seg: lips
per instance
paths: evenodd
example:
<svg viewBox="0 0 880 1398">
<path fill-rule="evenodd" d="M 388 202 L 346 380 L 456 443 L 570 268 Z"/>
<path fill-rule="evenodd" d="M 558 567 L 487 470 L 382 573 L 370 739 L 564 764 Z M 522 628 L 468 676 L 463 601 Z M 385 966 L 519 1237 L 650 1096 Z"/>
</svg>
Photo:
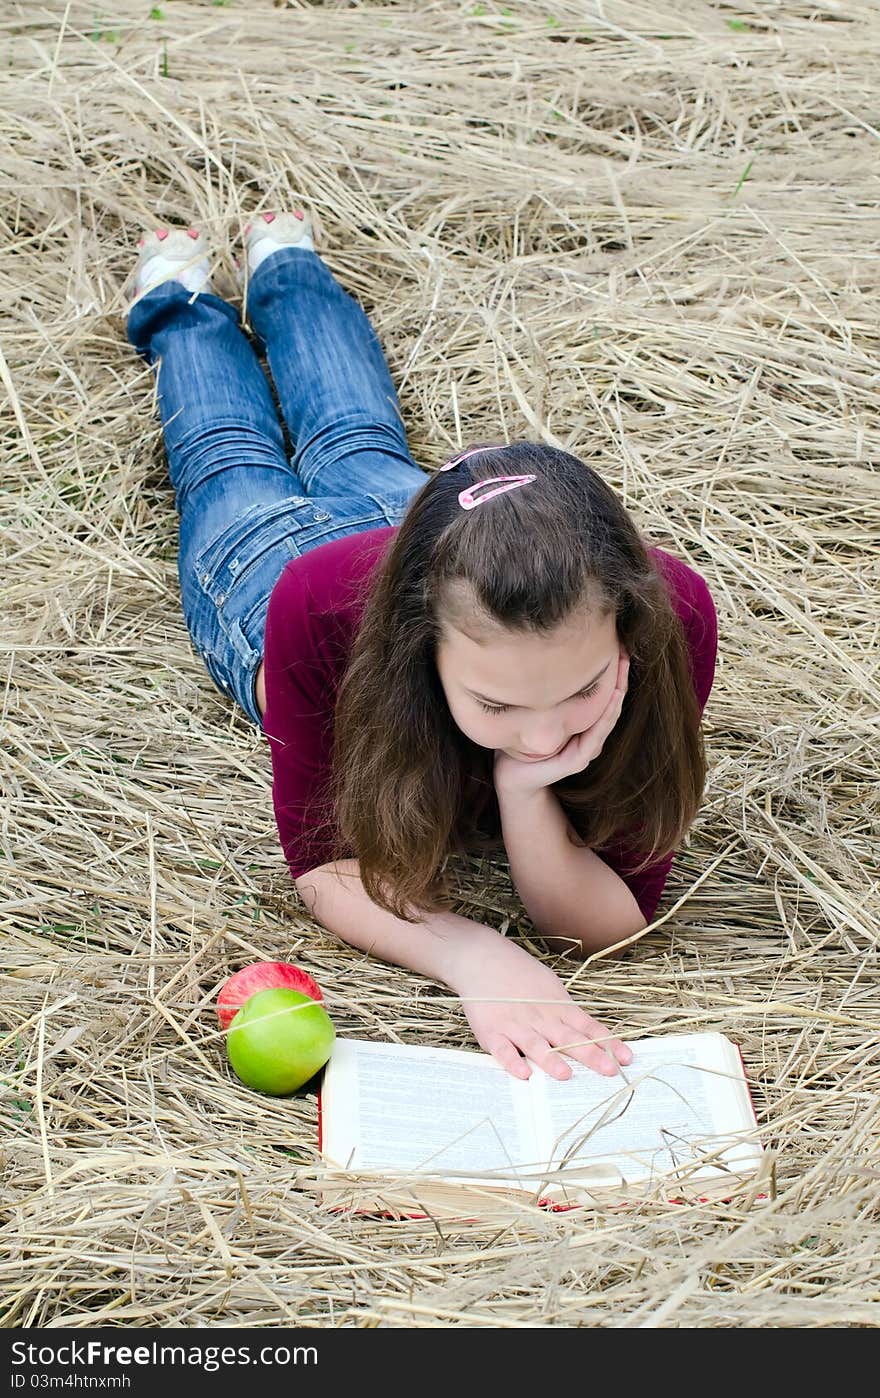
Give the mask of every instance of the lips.
<svg viewBox="0 0 880 1398">
<path fill-rule="evenodd" d="M 565 746 L 563 742 L 556 751 L 548 755 L 535 755 L 521 752 L 519 756 L 524 759 L 534 761 L 543 760 L 547 760 L 559 754 Z"/>
</svg>

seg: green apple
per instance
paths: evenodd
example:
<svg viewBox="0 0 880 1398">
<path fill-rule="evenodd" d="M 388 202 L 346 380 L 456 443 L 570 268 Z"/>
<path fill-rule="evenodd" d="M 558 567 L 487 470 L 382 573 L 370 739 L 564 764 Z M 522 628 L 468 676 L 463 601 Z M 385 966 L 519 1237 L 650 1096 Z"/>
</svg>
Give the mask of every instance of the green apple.
<svg viewBox="0 0 880 1398">
<path fill-rule="evenodd" d="M 289 988 L 278 987 L 262 990 L 251 996 L 233 1018 L 227 1032 L 227 1050 L 231 1065 L 242 1082 L 254 1089 L 270 1095 L 286 1095 L 295 1091 L 311 1078 L 329 1059 L 335 1039 L 335 1028 L 323 1005 L 307 995 Z"/>
</svg>

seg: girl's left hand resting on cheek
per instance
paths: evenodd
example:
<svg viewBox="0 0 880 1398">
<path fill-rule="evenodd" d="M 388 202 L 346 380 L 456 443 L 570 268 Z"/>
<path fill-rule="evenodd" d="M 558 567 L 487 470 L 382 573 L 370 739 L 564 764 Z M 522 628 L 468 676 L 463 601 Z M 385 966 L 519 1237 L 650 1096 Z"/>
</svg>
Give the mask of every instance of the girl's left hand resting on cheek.
<svg viewBox="0 0 880 1398">
<path fill-rule="evenodd" d="M 606 740 L 619 719 L 628 684 L 629 655 L 621 647 L 616 684 L 604 711 L 596 722 L 586 731 L 573 735 L 557 755 L 545 760 L 530 762 L 516 759 L 500 749 L 495 749 L 493 774 L 496 791 L 506 794 L 530 794 L 550 786 L 557 781 L 583 770 L 599 756 Z"/>
</svg>

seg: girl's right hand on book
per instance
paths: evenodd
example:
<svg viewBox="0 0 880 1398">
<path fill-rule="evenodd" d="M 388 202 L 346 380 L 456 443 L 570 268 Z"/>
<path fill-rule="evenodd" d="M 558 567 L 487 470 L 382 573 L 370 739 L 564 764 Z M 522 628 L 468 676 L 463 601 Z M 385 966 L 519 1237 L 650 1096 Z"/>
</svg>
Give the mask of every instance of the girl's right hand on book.
<svg viewBox="0 0 880 1398">
<path fill-rule="evenodd" d="M 614 1038 L 606 1027 L 576 1006 L 559 977 L 523 949 L 507 941 L 490 927 L 475 929 L 466 946 L 460 947 L 451 985 L 461 997 L 465 1013 L 480 1047 L 516 1077 L 524 1080 L 532 1074 L 527 1058 L 553 1077 L 564 1081 L 571 1076 L 571 1067 L 564 1061 L 563 1054 L 604 1075 L 612 1076 L 632 1060 L 632 1053 L 621 1040 Z"/>
</svg>

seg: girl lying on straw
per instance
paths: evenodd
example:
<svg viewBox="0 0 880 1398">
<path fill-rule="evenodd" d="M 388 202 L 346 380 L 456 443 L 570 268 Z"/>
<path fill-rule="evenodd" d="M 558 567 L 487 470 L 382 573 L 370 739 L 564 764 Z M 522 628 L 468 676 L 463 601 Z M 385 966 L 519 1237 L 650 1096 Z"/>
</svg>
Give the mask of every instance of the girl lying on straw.
<svg viewBox="0 0 880 1398">
<path fill-rule="evenodd" d="M 198 230 L 156 230 L 143 240 L 127 333 L 139 352 L 159 367 L 158 398 L 180 525 L 179 571 L 186 624 L 213 680 L 265 733 L 271 746 L 274 811 L 290 873 L 314 917 L 349 944 L 446 983 L 461 997 L 477 1042 L 518 1078 L 530 1076 L 529 1059 L 559 1079 L 571 1076 L 562 1052 L 602 1073 L 614 1074 L 632 1055 L 606 1028 L 576 1005 L 555 973 L 491 927 L 453 913 L 448 858 L 474 849 L 505 852 L 521 901 L 542 937 L 580 953 L 606 948 L 640 932 L 654 915 L 676 848 L 698 810 L 706 775 L 700 718 L 715 675 L 716 622 L 709 590 L 693 569 L 642 539 L 617 496 L 591 467 L 565 451 L 528 441 L 469 447 L 432 474 L 421 471 L 409 453 L 395 390 L 375 331 L 314 250 L 309 216 L 263 213 L 247 230 L 247 307 L 259 349 L 265 353 L 294 451 L 289 462 L 266 376 L 234 308 L 211 292 L 205 243 Z"/>
</svg>

